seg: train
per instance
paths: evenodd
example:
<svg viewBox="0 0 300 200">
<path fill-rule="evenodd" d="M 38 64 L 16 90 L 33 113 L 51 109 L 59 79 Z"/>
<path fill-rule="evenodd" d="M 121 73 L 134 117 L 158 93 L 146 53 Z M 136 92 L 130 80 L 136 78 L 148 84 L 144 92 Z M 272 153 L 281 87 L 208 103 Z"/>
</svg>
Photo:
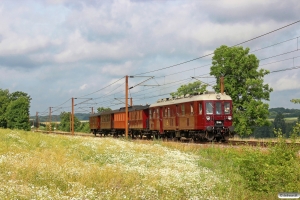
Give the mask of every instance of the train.
<svg viewBox="0 0 300 200">
<path fill-rule="evenodd" d="M 165 138 L 175 140 L 210 141 L 227 141 L 234 135 L 233 116 L 232 110 L 233 106 L 231 97 L 225 93 L 206 92 L 201 93 L 182 95 L 181 97 L 160 99 L 155 103 L 148 105 L 133 105 L 128 107 L 128 136 L 135 138 L 143 138 L 154 139 Z M 92 114 L 91 114 L 89 118 L 91 132 L 95 135 L 105 136 L 124 137 L 125 133 L 125 106 L 119 109 Z"/>
</svg>

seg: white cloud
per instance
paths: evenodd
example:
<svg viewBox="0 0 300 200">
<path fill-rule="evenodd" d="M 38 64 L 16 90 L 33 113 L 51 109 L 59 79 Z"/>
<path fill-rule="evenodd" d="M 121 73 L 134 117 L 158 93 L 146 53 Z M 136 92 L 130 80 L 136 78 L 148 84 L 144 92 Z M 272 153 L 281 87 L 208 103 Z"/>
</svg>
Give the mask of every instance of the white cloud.
<svg viewBox="0 0 300 200">
<path fill-rule="evenodd" d="M 84 84 L 78 88 L 81 90 L 85 90 L 86 89 L 88 85 L 86 84 Z"/>
<path fill-rule="evenodd" d="M 124 81 L 102 91 L 100 89 L 127 75 L 134 75 L 163 68 L 211 53 L 218 47 L 223 44 L 230 46 L 260 35 L 295 21 L 298 14 L 300 4 L 296 1 L 233 1 L 132 1 L 128 0 L 116 1 L 49 0 L 39 1 L 35 0 L 18 2 L 3 0 L 0 6 L 0 82 L 3 87 L 13 90 L 29 91 L 32 98 L 32 108 L 34 112 L 43 107 L 58 105 L 71 97 L 80 96 L 99 91 L 92 95 L 99 96 L 117 91 L 122 93 Z M 199 60 L 163 70 L 144 74 L 159 77 L 155 79 L 160 85 L 209 73 L 209 66 L 198 68 L 210 62 L 210 59 L 199 59 Z M 277 91 L 286 91 L 292 89 L 299 89 L 300 79 L 297 70 L 269 74 L 266 78 L 266 82 Z M 290 27 L 253 41 L 246 44 L 251 50 L 273 44 L 300 35 L 299 24 Z M 254 52 L 260 59 L 282 53 L 295 47 L 295 43 L 277 48 L 269 48 L 262 52 Z M 282 62 L 275 65 L 267 65 L 263 67 L 272 71 L 293 66 L 289 63 Z M 157 87 L 151 90 L 151 94 L 162 93 L 168 93 L 170 89 L 166 86 L 162 88 Z M 293 54 L 268 60 L 264 63 L 299 55 L 299 51 Z M 140 80 L 132 79 L 129 84 L 135 85 Z M 133 92 L 144 90 L 136 87 Z"/>
</svg>

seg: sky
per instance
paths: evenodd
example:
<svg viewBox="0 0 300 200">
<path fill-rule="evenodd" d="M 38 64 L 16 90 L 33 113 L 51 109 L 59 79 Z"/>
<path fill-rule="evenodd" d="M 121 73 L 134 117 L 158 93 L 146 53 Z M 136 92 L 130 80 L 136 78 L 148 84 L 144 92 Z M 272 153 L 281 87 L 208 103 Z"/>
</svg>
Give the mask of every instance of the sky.
<svg viewBox="0 0 300 200">
<path fill-rule="evenodd" d="M 212 1 L 198 0 L 87 0 L 0 0 L 0 89 L 7 89 L 11 92 L 22 91 L 31 96 L 30 115 L 48 115 L 50 106 L 53 115 L 71 111 L 71 98 L 74 98 L 75 113 L 87 113 L 99 107 L 119 108 L 124 106 L 125 76 L 135 76 L 128 81 L 130 89 L 129 95 L 133 100 L 133 104 L 155 103 L 159 99 L 169 97 L 169 93 L 175 91 L 180 85 L 194 82 L 193 76 L 210 85 L 215 85 L 215 80 L 209 77 L 212 56 L 206 56 L 222 45 L 232 46 L 250 40 L 239 46 L 249 47 L 260 61 L 260 68 L 266 69 L 272 72 L 264 77 L 264 82 L 274 89 L 268 102 L 270 108 L 280 107 L 300 109 L 300 105 L 291 104 L 290 99 L 300 98 L 300 69 L 286 70 L 284 69 L 300 66 L 300 22 L 270 33 L 269 32 L 300 20 L 300 5 L 298 0 L 252 0 L 216 0 Z M 271 71 L 284 70 L 277 72 Z"/>
</svg>

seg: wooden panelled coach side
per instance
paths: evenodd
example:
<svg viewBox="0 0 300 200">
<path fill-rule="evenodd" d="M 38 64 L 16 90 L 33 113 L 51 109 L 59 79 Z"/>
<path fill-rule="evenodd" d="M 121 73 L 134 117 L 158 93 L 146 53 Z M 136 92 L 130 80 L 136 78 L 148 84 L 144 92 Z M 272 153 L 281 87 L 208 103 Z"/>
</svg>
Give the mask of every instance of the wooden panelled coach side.
<svg viewBox="0 0 300 200">
<path fill-rule="evenodd" d="M 94 114 L 90 115 L 89 120 L 90 129 L 93 134 L 97 134 L 95 133 L 99 132 L 100 128 L 100 115 L 97 113 L 98 114 Z"/>
<path fill-rule="evenodd" d="M 118 113 L 114 113 L 114 129 L 123 129 L 121 130 L 125 129 L 125 112 L 116 112 Z"/>
<path fill-rule="evenodd" d="M 148 107 L 150 106 L 134 105 L 128 107 L 128 124 L 129 122 L 128 128 L 131 129 L 142 129 L 147 127 L 148 113 Z M 115 112 L 114 115 L 114 128 L 117 129 L 124 129 L 125 131 L 125 108 L 123 107 L 118 110 L 118 112 Z"/>
<path fill-rule="evenodd" d="M 113 127 L 113 117 L 114 111 L 105 111 L 100 113 L 100 122 L 101 132 L 103 132 L 105 134 L 110 134 Z"/>
<path fill-rule="evenodd" d="M 134 106 L 130 107 L 129 112 L 129 129 L 139 130 L 148 129 L 149 123 L 149 106 L 147 105 L 145 106 Z"/>
<path fill-rule="evenodd" d="M 178 117 L 179 124 L 178 125 L 179 130 L 194 130 L 195 128 L 195 114 L 194 112 L 195 102 L 193 101 L 189 102 L 186 102 L 178 104 L 178 108 L 179 112 Z"/>
</svg>

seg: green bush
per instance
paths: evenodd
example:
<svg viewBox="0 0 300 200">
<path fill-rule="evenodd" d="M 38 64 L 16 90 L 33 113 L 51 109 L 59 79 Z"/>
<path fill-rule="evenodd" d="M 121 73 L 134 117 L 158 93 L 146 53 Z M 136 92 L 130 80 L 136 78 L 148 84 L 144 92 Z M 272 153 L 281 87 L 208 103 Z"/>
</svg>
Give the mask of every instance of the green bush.
<svg viewBox="0 0 300 200">
<path fill-rule="evenodd" d="M 269 152 L 264 152 L 260 150 L 250 152 L 240 159 L 239 162 L 240 165 L 239 170 L 240 175 L 245 179 L 246 184 L 248 188 L 254 191 L 258 191 L 267 193 L 282 192 L 297 192 L 300 187 L 300 159 L 296 156 L 299 149 L 295 144 L 288 145 L 285 140 L 282 136 L 281 130 L 278 131 L 274 131 L 278 138 L 278 142 L 275 146 L 271 147 Z"/>
</svg>

